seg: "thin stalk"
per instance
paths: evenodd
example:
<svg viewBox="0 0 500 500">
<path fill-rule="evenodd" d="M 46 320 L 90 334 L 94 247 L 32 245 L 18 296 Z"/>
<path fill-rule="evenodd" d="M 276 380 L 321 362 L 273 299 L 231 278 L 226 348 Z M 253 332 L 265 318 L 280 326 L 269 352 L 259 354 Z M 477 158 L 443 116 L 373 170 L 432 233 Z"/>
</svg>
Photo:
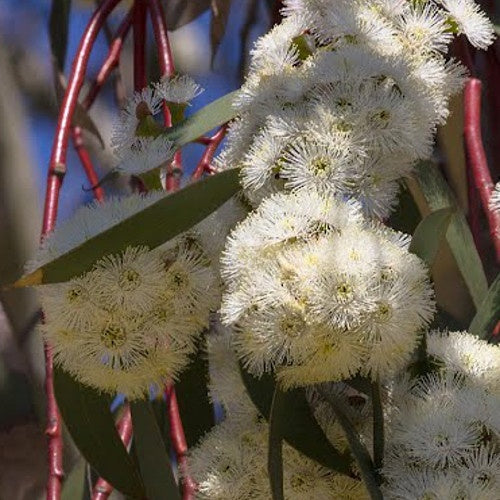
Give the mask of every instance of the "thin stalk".
<svg viewBox="0 0 500 500">
<path fill-rule="evenodd" d="M 359 467 L 361 477 L 372 500 L 384 500 L 379 487 L 377 474 L 372 460 L 368 451 L 361 441 L 359 435 L 348 417 L 348 413 L 343 402 L 338 398 L 318 386 L 317 389 L 320 394 L 329 404 L 336 416 L 340 425 L 343 429 L 349 444 L 350 449 Z"/>
<path fill-rule="evenodd" d="M 112 72 L 118 65 L 124 40 L 130 29 L 132 22 L 132 13 L 130 10 L 120 25 L 114 38 L 111 42 L 107 56 L 95 80 L 82 104 L 83 108 L 87 110 L 91 107 L 100 91 Z M 99 201 L 104 200 L 104 190 L 99 184 L 99 180 L 92 162 L 91 157 L 87 149 L 84 141 L 81 126 L 72 127 L 72 137 L 74 146 L 94 194 L 95 198 Z"/>
<path fill-rule="evenodd" d="M 57 215 L 59 192 L 66 169 L 68 144 L 72 119 L 78 100 L 78 96 L 83 84 L 90 54 L 96 38 L 105 21 L 113 9 L 122 0 L 105 0 L 94 13 L 87 26 L 79 45 L 78 51 L 73 63 L 68 83 L 60 109 L 57 124 L 48 171 L 47 189 L 42 230 L 42 236 L 54 229 Z"/>
<path fill-rule="evenodd" d="M 60 190 L 66 170 L 67 151 L 71 124 L 79 93 L 83 84 L 91 50 L 94 44 L 96 37 L 110 13 L 121 0 L 106 0 L 93 14 L 81 39 L 76 56 L 73 62 L 67 88 L 59 112 L 57 126 L 48 169 L 43 219 L 41 237 L 53 230 L 56 222 Z M 64 474 L 62 460 L 63 449 L 61 424 L 61 420 L 56 402 L 53 384 L 53 356 L 51 346 L 44 342 L 45 374 L 45 388 L 47 399 L 47 421 L 46 434 L 48 438 L 48 475 L 46 491 L 46 500 L 59 500 L 61 496 L 62 482 Z"/>
<path fill-rule="evenodd" d="M 173 385 L 168 385 L 165 391 L 167 400 L 170 428 L 170 433 L 173 447 L 176 454 L 178 466 L 181 476 L 180 480 L 182 485 L 183 500 L 193 500 L 195 497 L 196 485 L 192 478 L 189 476 L 187 468 L 187 459 L 186 455 L 188 450 L 187 444 L 178 405 L 175 389 Z"/>
<path fill-rule="evenodd" d="M 110 43 L 108 53 L 89 91 L 82 104 L 85 109 L 89 109 L 94 102 L 98 94 L 114 69 L 118 66 L 124 42 L 129 32 L 132 25 L 132 10 L 130 10 L 119 26 L 114 37 Z"/>
<path fill-rule="evenodd" d="M 117 430 L 120 437 L 126 448 L 130 445 L 133 431 L 130 409 L 127 403 L 123 414 L 120 418 L 117 426 Z M 107 500 L 113 491 L 113 486 L 101 477 L 96 482 L 92 492 L 92 500 Z"/>
<path fill-rule="evenodd" d="M 483 144 L 481 130 L 481 81 L 475 78 L 469 78 L 466 84 L 464 96 L 464 138 L 466 154 L 467 166 L 470 171 L 484 211 L 488 221 L 491 239 L 494 245 L 497 259 L 500 263 L 500 212 L 489 209 L 489 203 L 494 187 Z"/>
<path fill-rule="evenodd" d="M 175 66 L 168 34 L 164 11 L 160 0 L 150 0 L 150 12 L 157 49 L 160 71 L 162 78 L 169 78 L 175 75 Z M 179 189 L 183 171 L 182 158 L 182 154 L 179 149 L 174 155 L 173 159 L 167 166 L 166 190 L 170 192 Z M 166 102 L 163 102 L 163 108 L 164 124 L 167 128 L 172 126 L 172 116 L 169 108 Z"/>
<path fill-rule="evenodd" d="M 383 465 L 384 451 L 384 419 L 381 395 L 381 387 L 379 381 L 371 383 L 371 388 L 373 419 L 373 449 L 374 465 L 376 470 L 379 472 Z"/>
<path fill-rule="evenodd" d="M 197 180 L 202 176 L 204 172 L 210 171 L 211 164 L 214 155 L 218 147 L 222 141 L 226 134 L 227 130 L 227 125 L 223 125 L 213 136 L 209 138 L 208 144 L 201 158 L 192 175 L 192 180 Z"/>
</svg>

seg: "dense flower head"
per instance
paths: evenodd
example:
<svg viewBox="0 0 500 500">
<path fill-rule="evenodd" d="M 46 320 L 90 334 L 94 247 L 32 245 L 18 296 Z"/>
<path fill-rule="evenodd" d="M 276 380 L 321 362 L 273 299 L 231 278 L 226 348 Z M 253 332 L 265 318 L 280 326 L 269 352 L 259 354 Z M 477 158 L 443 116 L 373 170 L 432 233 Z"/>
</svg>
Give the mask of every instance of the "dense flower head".
<svg viewBox="0 0 500 500">
<path fill-rule="evenodd" d="M 426 268 L 418 258 L 407 251 L 408 237 L 377 224 L 364 221 L 357 205 L 332 199 L 309 189 L 290 194 L 276 194 L 263 201 L 259 208 L 232 231 L 222 258 L 222 274 L 226 286 L 221 309 L 223 322 L 233 325 L 233 342 L 239 355 L 248 369 L 255 374 L 275 370 L 282 386 L 290 387 L 348 378 L 360 372 L 373 378 L 384 377 L 401 367 L 408 359 L 418 342 L 420 329 L 432 319 L 434 310 L 433 295 L 428 281 Z"/>
<path fill-rule="evenodd" d="M 384 498 L 401 500 L 445 498 L 454 499 L 484 499 L 495 498 L 500 488 L 500 455 L 499 451 L 500 425 L 499 417 L 500 399 L 498 392 L 499 348 L 461 332 L 442 333 L 433 331 L 429 336 L 428 353 L 437 365 L 433 372 L 413 379 L 403 376 L 394 384 L 387 436 L 387 446 L 383 471 L 386 483 Z"/>
<path fill-rule="evenodd" d="M 258 40 L 253 51 L 249 74 L 235 102 L 241 117 L 230 126 L 226 147 L 218 159 L 219 168 L 242 167 L 242 184 L 252 204 L 257 204 L 269 194 L 280 190 L 296 190 L 313 186 L 327 193 L 358 199 L 367 215 L 386 218 L 395 204 L 399 180 L 410 172 L 415 160 L 430 157 L 436 126 L 447 119 L 449 98 L 461 88 L 466 70 L 458 63 L 444 56 L 455 32 L 467 34 L 472 41 L 482 39 L 481 48 L 493 42 L 492 26 L 473 3 L 467 0 L 468 12 L 475 11 L 476 26 L 482 23 L 483 35 L 467 23 L 458 2 L 413 2 L 401 0 L 291 0 L 285 3 L 284 21 Z"/>
<path fill-rule="evenodd" d="M 228 229 L 241 214 L 236 201 L 232 199 L 204 221 L 160 247 L 152 250 L 143 246 L 130 246 L 120 253 L 102 256 L 88 272 L 67 282 L 44 285 L 39 288 L 45 320 L 42 331 L 53 349 L 56 362 L 83 382 L 110 393 L 120 392 L 131 398 L 142 397 L 153 386 L 160 387 L 169 379 L 175 378 L 188 362 L 188 356 L 195 351 L 197 337 L 208 327 L 211 312 L 217 308 L 220 300 L 220 289 L 217 267 L 212 264 L 217 260 L 221 243 Z M 42 249 L 38 263 L 65 252 L 158 199 L 157 195 L 151 194 L 143 198 L 135 196 L 115 199 L 78 210 L 75 216 L 51 234 Z"/>
</svg>

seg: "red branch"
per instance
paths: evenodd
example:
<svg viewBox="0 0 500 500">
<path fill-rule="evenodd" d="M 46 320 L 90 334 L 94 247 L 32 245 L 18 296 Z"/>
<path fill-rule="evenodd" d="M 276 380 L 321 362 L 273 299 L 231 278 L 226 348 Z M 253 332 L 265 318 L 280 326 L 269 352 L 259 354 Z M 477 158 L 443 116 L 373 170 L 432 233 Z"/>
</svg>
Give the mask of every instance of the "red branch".
<svg viewBox="0 0 500 500">
<path fill-rule="evenodd" d="M 120 437 L 126 448 L 128 448 L 132 438 L 133 429 L 131 415 L 129 406 L 127 405 L 117 425 L 117 430 Z M 92 500 L 107 500 L 114 489 L 112 485 L 102 478 L 99 478 L 95 484 L 92 494 Z"/>
<path fill-rule="evenodd" d="M 208 141 L 208 145 L 192 175 L 192 180 L 197 180 L 202 176 L 204 172 L 211 172 L 211 163 L 214 155 L 218 147 L 225 136 L 227 129 L 227 125 L 223 125 Z"/>
<path fill-rule="evenodd" d="M 132 25 L 132 9 L 123 20 L 117 30 L 115 37 L 111 42 L 107 56 L 93 84 L 83 102 L 84 109 L 90 109 L 102 87 L 109 77 L 112 72 L 118 65 L 124 41 Z"/>
<path fill-rule="evenodd" d="M 164 11 L 160 0 L 150 0 L 150 10 L 151 16 L 157 48 L 161 77 L 172 77 L 175 73 L 175 67 L 166 24 Z M 173 160 L 167 167 L 166 190 L 170 192 L 179 189 L 182 176 L 182 156 L 180 150 L 175 153 Z M 164 124 L 168 127 L 172 126 L 172 119 L 170 111 L 165 101 L 163 104 Z"/>
<path fill-rule="evenodd" d="M 66 170 L 66 162 L 69 136 L 71 124 L 76 105 L 78 101 L 78 96 L 84 81 L 86 71 L 90 53 L 98 33 L 112 10 L 121 0 L 105 0 L 95 11 L 83 35 L 75 58 L 73 62 L 68 84 L 59 113 L 58 121 L 49 166 L 47 188 L 47 194 L 45 204 L 42 231 L 43 236 L 54 228 L 57 214 L 59 190 Z"/>
<path fill-rule="evenodd" d="M 124 40 L 130 29 L 132 22 L 132 12 L 130 11 L 119 26 L 115 37 L 110 44 L 108 54 L 92 86 L 83 102 L 82 106 L 87 110 L 91 107 L 102 87 L 112 72 L 118 65 L 121 52 Z M 72 128 L 72 133 L 73 143 L 75 148 L 93 191 L 95 198 L 101 202 L 104 198 L 104 190 L 99 184 L 99 179 L 96 173 L 89 153 L 85 145 L 81 127 L 77 126 Z"/>
<path fill-rule="evenodd" d="M 497 259 L 500 262 L 500 213 L 490 209 L 489 204 L 490 198 L 494 188 L 483 144 L 481 132 L 481 81 L 475 78 L 470 78 L 466 84 L 464 98 L 464 137 L 468 170 L 470 171 L 476 190 L 478 191 L 480 200 L 488 221 L 490 231 L 490 235 L 495 247 Z"/>
<path fill-rule="evenodd" d="M 165 390 L 167 400 L 169 416 L 170 429 L 170 433 L 172 444 L 176 454 L 178 466 L 180 472 L 183 495 L 183 500 L 193 500 L 195 496 L 196 484 L 188 473 L 186 456 L 188 449 L 183 428 L 174 386 L 169 384 Z"/>
<path fill-rule="evenodd" d="M 76 56 L 73 62 L 67 88 L 60 108 L 55 136 L 48 170 L 42 230 L 42 238 L 55 227 L 57 215 L 60 190 L 66 170 L 66 163 L 68 143 L 71 124 L 79 93 L 83 84 L 90 53 L 98 33 L 110 13 L 120 0 L 105 0 L 96 10 L 88 24 L 80 43 Z M 48 438 L 48 453 L 49 471 L 46 490 L 47 500 L 60 500 L 63 475 L 61 421 L 56 402 L 53 385 L 53 357 L 51 347 L 45 343 L 44 348 L 46 377 L 45 382 L 45 388 L 47 399 L 47 421 L 46 434 Z"/>
<path fill-rule="evenodd" d="M 147 5 L 146 0 L 135 0 L 133 8 L 133 42 L 134 65 L 134 87 L 135 91 L 140 91 L 147 86 L 146 55 L 146 33 Z"/>
</svg>

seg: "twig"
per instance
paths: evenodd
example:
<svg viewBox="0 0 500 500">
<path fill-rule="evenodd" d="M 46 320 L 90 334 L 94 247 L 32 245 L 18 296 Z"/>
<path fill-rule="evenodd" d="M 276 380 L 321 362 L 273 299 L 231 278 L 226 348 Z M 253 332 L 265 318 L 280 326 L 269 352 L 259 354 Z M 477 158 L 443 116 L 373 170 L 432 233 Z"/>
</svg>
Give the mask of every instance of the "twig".
<svg viewBox="0 0 500 500">
<path fill-rule="evenodd" d="M 227 125 L 223 125 L 208 141 L 208 145 L 201 158 L 192 175 L 192 180 L 197 180 L 202 176 L 204 172 L 211 170 L 211 164 L 214 155 L 218 147 L 222 141 L 226 134 L 227 130 Z"/>
<path fill-rule="evenodd" d="M 494 187 L 487 161 L 486 155 L 483 144 L 481 132 L 481 81 L 475 78 L 469 78 L 465 86 L 464 103 L 464 110 L 465 114 L 464 123 L 464 137 L 466 154 L 467 166 L 470 172 L 481 201 L 482 207 L 486 215 L 489 226 L 491 239 L 495 248 L 497 260 L 500 261 L 500 213 L 490 209 L 489 203 Z"/>
<path fill-rule="evenodd" d="M 107 17 L 120 0 L 106 0 L 94 13 L 87 26 L 79 45 L 77 53 L 72 66 L 68 84 L 59 112 L 55 137 L 48 169 L 46 190 L 41 238 L 54 229 L 57 217 L 59 196 L 60 190 L 66 170 L 66 163 L 68 143 L 71 124 L 79 93 L 83 84 L 90 53 L 98 33 L 102 27 Z M 44 342 L 45 371 L 46 375 L 45 388 L 47 399 L 47 421 L 46 434 L 48 438 L 48 453 L 49 469 L 46 492 L 48 500 L 59 500 L 61 496 L 62 478 L 63 480 L 61 419 L 58 410 L 53 387 L 53 357 L 51 347 Z"/>
<path fill-rule="evenodd" d="M 111 42 L 108 54 L 94 82 L 82 104 L 83 108 L 87 110 L 91 107 L 102 87 L 112 72 L 118 65 L 122 47 L 124 40 L 130 29 L 132 22 L 132 12 L 130 11 L 120 25 L 114 38 Z M 86 147 L 83 136 L 81 127 L 76 126 L 72 128 L 72 137 L 74 146 L 92 188 L 95 198 L 101 202 L 104 198 L 104 191 L 100 184 L 99 179 L 96 173 L 89 153 Z"/>
<path fill-rule="evenodd" d="M 89 91 L 82 104 L 85 109 L 90 109 L 102 87 L 109 77 L 113 70 L 117 69 L 124 41 L 130 30 L 132 23 L 132 10 L 130 10 L 118 28 L 115 36 L 110 43 L 109 49 L 106 58 L 97 75 Z"/>
<path fill-rule="evenodd" d="M 162 78 L 171 78 L 175 73 L 175 68 L 164 12 L 161 2 L 158 0 L 150 0 L 150 11 L 157 48 L 160 70 Z M 173 159 L 167 166 L 166 190 L 170 192 L 179 189 L 183 171 L 182 158 L 182 154 L 179 149 L 174 155 Z M 172 116 L 169 108 L 166 102 L 163 102 L 164 125 L 168 127 L 172 126 Z"/>
<path fill-rule="evenodd" d="M 170 432 L 172 444 L 176 454 L 178 466 L 180 471 L 183 496 L 183 500 L 193 500 L 195 496 L 196 487 L 195 483 L 188 473 L 186 455 L 188 450 L 181 418 L 180 414 L 174 386 L 169 384 L 165 390 L 167 400 L 169 416 Z"/>
<path fill-rule="evenodd" d="M 130 409 L 127 403 L 123 414 L 118 422 L 117 429 L 119 436 L 127 449 L 130 444 L 133 430 Z M 102 478 L 99 478 L 96 482 L 92 492 L 92 500 L 107 500 L 114 489 L 112 485 Z"/>
</svg>

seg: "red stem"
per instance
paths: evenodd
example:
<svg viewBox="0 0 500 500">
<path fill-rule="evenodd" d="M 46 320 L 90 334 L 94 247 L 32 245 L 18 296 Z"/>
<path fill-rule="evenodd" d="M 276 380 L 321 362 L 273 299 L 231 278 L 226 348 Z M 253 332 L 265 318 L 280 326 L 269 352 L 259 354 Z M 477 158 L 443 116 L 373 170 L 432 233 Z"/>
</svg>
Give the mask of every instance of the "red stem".
<svg viewBox="0 0 500 500">
<path fill-rule="evenodd" d="M 150 11 L 158 53 L 160 69 L 162 76 L 172 77 L 175 72 L 175 68 L 165 20 L 165 16 L 163 8 L 159 0 L 150 0 Z"/>
<path fill-rule="evenodd" d="M 196 180 L 200 178 L 205 171 L 211 171 L 211 163 L 214 155 L 218 147 L 225 136 L 227 129 L 227 125 L 223 125 L 209 140 L 208 145 L 203 154 L 192 175 L 192 180 Z"/>
<path fill-rule="evenodd" d="M 104 201 L 104 190 L 99 184 L 99 179 L 92 162 L 90 154 L 87 149 L 84 142 L 81 127 L 74 127 L 72 130 L 73 143 L 81 163 L 94 194 L 95 199 L 99 201 Z"/>
<path fill-rule="evenodd" d="M 41 238 L 54 229 L 58 210 L 59 193 L 66 170 L 66 163 L 68 143 L 71 124 L 79 93 L 83 84 L 90 53 L 98 33 L 110 13 L 120 0 L 105 0 L 96 10 L 91 18 L 81 39 L 77 53 L 72 65 L 68 85 L 59 112 L 57 126 L 48 169 L 44 211 Z M 45 383 L 45 388 L 47 399 L 47 421 L 46 434 L 48 438 L 48 454 L 49 470 L 46 490 L 47 500 L 59 500 L 61 496 L 62 480 L 64 475 L 62 462 L 63 446 L 61 428 L 61 421 L 55 397 L 53 383 L 53 357 L 51 347 L 45 343 L 44 348 L 46 378 Z"/>
<path fill-rule="evenodd" d="M 150 0 L 150 10 L 157 49 L 161 76 L 169 78 L 175 74 L 175 67 L 171 47 L 169 40 L 164 11 L 160 0 Z M 167 167 L 166 191 L 175 191 L 179 189 L 182 176 L 182 154 L 180 150 L 175 153 L 173 160 Z M 168 127 L 172 126 L 172 119 L 170 111 L 165 101 L 163 104 L 164 124 Z"/>
<path fill-rule="evenodd" d="M 48 465 L 49 471 L 46 488 L 46 496 L 47 500 L 59 500 L 61 497 L 62 483 L 64 475 L 63 464 L 63 447 L 60 415 L 58 409 L 54 391 L 53 380 L 53 357 L 51 347 L 46 343 L 44 343 L 45 371 L 45 389 L 47 401 L 47 406 L 46 410 L 47 420 L 45 432 L 48 439 Z"/>
<path fill-rule="evenodd" d="M 481 81 L 475 78 L 471 78 L 466 82 L 464 97 L 464 135 L 467 165 L 470 172 L 489 224 L 490 234 L 492 240 L 495 248 L 497 260 L 500 261 L 500 214 L 498 211 L 490 210 L 489 204 L 490 198 L 494 188 L 483 144 L 481 132 Z"/>
<path fill-rule="evenodd" d="M 94 82 L 82 104 L 83 108 L 87 110 L 91 107 L 107 79 L 118 64 L 124 40 L 130 29 L 132 22 L 132 12 L 130 11 L 123 20 L 118 29 L 115 37 L 111 43 L 107 56 Z M 92 188 L 95 198 L 101 202 L 104 198 L 104 190 L 99 184 L 99 179 L 95 171 L 91 158 L 84 141 L 81 127 L 77 126 L 72 128 L 72 137 L 74 146 Z"/>
<path fill-rule="evenodd" d="M 135 91 L 140 91 L 147 86 L 146 57 L 146 30 L 147 8 L 147 4 L 146 0 L 135 0 L 133 8 L 133 24 L 134 76 L 134 87 Z"/>
<path fill-rule="evenodd" d="M 118 65 L 124 41 L 132 25 L 132 10 L 130 10 L 119 26 L 116 33 L 115 37 L 110 44 L 109 50 L 106 58 L 88 93 L 83 102 L 83 108 L 88 109 L 91 107 L 102 87 L 109 77 L 112 72 Z"/>
<path fill-rule="evenodd" d="M 173 446 L 176 454 L 179 470 L 181 474 L 181 480 L 183 495 L 183 500 L 192 500 L 195 498 L 196 484 L 188 473 L 186 456 L 188 449 L 177 400 L 174 386 L 169 384 L 165 390 L 165 394 L 167 399 L 170 428 L 170 434 Z"/>
<path fill-rule="evenodd" d="M 117 430 L 120 438 L 127 449 L 130 444 L 133 431 L 131 415 L 129 406 L 127 405 L 117 425 Z M 107 500 L 114 489 L 112 485 L 102 478 L 99 478 L 96 482 L 92 494 L 92 500 Z"/>
<path fill-rule="evenodd" d="M 92 48 L 98 33 L 112 10 L 122 0 L 105 0 L 96 10 L 88 24 L 82 38 L 75 58 L 73 62 L 68 84 L 59 113 L 58 121 L 49 166 L 42 232 L 42 236 L 54 228 L 57 214 L 59 191 L 66 168 L 67 151 L 71 124 L 79 93 L 83 84 L 90 54 Z"/>
</svg>

